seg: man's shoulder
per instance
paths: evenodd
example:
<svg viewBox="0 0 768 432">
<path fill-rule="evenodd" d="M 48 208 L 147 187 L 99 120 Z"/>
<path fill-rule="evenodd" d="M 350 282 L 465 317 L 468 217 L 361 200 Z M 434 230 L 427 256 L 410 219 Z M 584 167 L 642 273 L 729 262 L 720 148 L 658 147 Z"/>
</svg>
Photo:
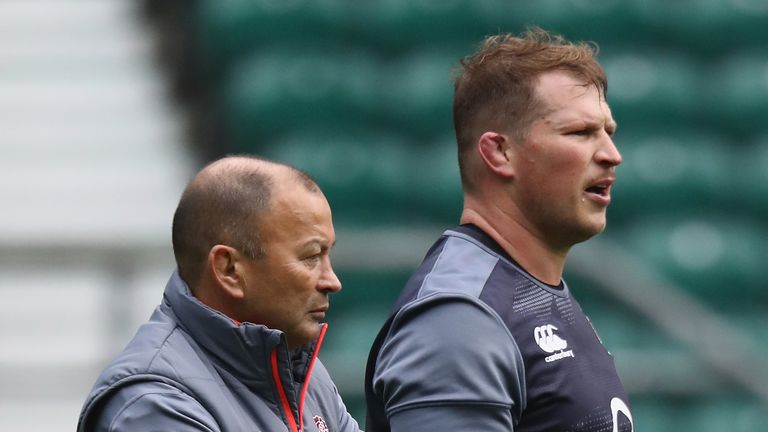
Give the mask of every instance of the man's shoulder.
<svg viewBox="0 0 768 432">
<path fill-rule="evenodd" d="M 83 407 L 81 414 L 81 422 L 85 421 L 94 408 L 102 406 L 107 402 L 115 406 L 112 401 L 126 399 L 126 404 L 136 402 L 136 397 L 143 394 L 164 394 L 153 390 L 158 388 L 166 389 L 166 393 L 184 393 L 186 389 L 183 383 L 185 371 L 202 369 L 201 368 L 184 366 L 192 362 L 201 362 L 188 338 L 172 317 L 157 308 L 149 321 L 142 325 L 133 338 L 102 372 L 96 381 Z M 162 396 L 154 396 L 150 399 L 155 399 Z M 141 403 L 147 403 L 147 398 Z"/>
<path fill-rule="evenodd" d="M 504 254 L 501 253 L 487 241 L 472 235 L 473 231 L 453 229 L 446 231 L 431 248 L 420 265 L 407 281 L 395 306 L 394 312 L 429 297 L 436 300 L 443 296 L 459 295 L 472 297 L 484 303 L 489 302 L 483 292 L 491 285 L 501 285 L 509 296 L 519 287 L 531 283 L 531 278 Z"/>
<path fill-rule="evenodd" d="M 200 359 L 190 339 L 178 325 L 173 318 L 158 308 L 153 314 L 149 321 L 142 325 L 131 340 L 125 347 L 105 368 L 97 379 L 88 400 L 94 400 L 121 387 L 143 382 L 163 382 L 172 383 L 182 382 L 185 371 L 198 370 L 202 368 L 184 366 L 192 362 L 199 363 Z"/>
<path fill-rule="evenodd" d="M 177 382 L 184 382 L 190 378 L 199 379 L 209 378 L 208 374 L 210 361 L 209 355 L 196 341 L 194 337 L 183 328 L 172 314 L 158 308 L 153 314 L 149 321 L 141 326 L 133 338 L 124 349 L 105 369 L 98 381 L 107 385 L 134 376 L 161 376 Z"/>
<path fill-rule="evenodd" d="M 181 430 L 218 430 L 217 423 L 200 402 L 178 383 L 159 377 L 146 376 L 141 378 L 137 376 L 117 388 L 113 389 L 85 414 L 81 418 L 81 430 L 108 430 L 120 431 L 152 429 Z M 193 429 L 189 425 L 191 420 L 196 425 Z"/>
<path fill-rule="evenodd" d="M 485 249 L 473 239 L 460 233 L 448 230 L 440 237 L 427 253 L 421 264 L 413 273 L 405 285 L 396 307 L 398 309 L 411 301 L 438 293 L 459 293 L 477 297 L 495 265 L 500 260 L 498 256 Z"/>
<path fill-rule="evenodd" d="M 158 308 L 153 314 L 149 321 L 142 325 L 124 349 L 105 370 L 106 373 L 111 370 L 120 371 L 124 373 L 137 373 L 150 372 L 158 363 L 167 357 L 183 357 L 184 352 L 191 349 L 188 339 L 173 318 Z"/>
</svg>

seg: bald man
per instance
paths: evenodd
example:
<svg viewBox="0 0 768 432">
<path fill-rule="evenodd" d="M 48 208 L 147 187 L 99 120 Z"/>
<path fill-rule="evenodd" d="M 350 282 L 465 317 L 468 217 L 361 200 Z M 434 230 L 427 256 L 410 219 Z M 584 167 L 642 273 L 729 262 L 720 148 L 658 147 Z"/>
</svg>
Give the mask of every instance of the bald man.
<svg viewBox="0 0 768 432">
<path fill-rule="evenodd" d="M 359 431 L 358 425 L 347 411 L 332 380 L 317 357 L 326 330 L 325 315 L 329 307 L 329 296 L 342 288 L 332 268 L 328 253 L 336 242 L 329 204 L 317 185 L 307 174 L 286 165 L 251 157 L 226 157 L 207 166 L 187 185 L 174 216 L 172 234 L 177 268 L 166 286 L 162 302 L 125 349 L 101 374 L 83 406 L 77 431 L 302 431 L 305 426 L 314 431 Z"/>
</svg>

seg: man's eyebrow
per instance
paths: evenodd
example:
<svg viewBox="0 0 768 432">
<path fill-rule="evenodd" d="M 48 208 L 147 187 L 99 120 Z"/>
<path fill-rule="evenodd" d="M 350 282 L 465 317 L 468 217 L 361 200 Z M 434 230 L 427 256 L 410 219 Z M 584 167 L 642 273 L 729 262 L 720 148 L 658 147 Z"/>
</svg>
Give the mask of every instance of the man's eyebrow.
<svg viewBox="0 0 768 432">
<path fill-rule="evenodd" d="M 593 117 L 568 117 L 560 121 L 565 125 L 572 125 L 576 124 L 581 125 L 585 125 L 590 127 L 594 127 L 602 125 L 607 128 L 611 127 L 616 128 L 618 125 L 616 121 L 611 118 L 607 120 L 597 117 Z"/>
<path fill-rule="evenodd" d="M 325 240 L 321 238 L 317 237 L 316 238 L 312 238 L 304 242 L 304 246 L 308 246 L 317 244 L 318 245 L 323 249 L 329 249 L 335 246 L 338 240 L 334 240 L 329 246 Z"/>
</svg>

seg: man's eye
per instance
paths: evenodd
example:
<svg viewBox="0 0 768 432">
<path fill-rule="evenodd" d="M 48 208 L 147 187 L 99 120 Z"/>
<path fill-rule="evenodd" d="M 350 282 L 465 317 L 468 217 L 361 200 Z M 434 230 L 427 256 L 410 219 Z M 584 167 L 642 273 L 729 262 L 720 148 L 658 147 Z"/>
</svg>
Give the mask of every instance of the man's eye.
<svg viewBox="0 0 768 432">
<path fill-rule="evenodd" d="M 588 136 L 592 134 L 593 132 L 593 130 L 589 129 L 581 129 L 583 130 L 579 130 L 571 132 L 570 135 L 583 136 Z"/>
</svg>

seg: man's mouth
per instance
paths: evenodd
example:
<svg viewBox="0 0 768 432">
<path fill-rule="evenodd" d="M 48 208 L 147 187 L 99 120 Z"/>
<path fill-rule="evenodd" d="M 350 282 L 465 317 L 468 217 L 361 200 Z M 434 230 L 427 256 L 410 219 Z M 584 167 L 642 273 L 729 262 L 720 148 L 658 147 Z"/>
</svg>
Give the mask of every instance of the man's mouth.
<svg viewBox="0 0 768 432">
<path fill-rule="evenodd" d="M 600 205 L 606 206 L 610 204 L 611 198 L 610 193 L 611 187 L 615 180 L 614 178 L 604 178 L 593 183 L 588 187 L 585 190 L 589 199 Z"/>
<path fill-rule="evenodd" d="M 311 310 L 309 313 L 313 315 L 323 315 L 323 317 L 328 310 L 329 308 L 329 305 L 327 305 Z"/>
<path fill-rule="evenodd" d="M 588 188 L 585 190 L 589 193 L 605 196 L 609 195 L 609 187 L 605 186 L 593 186 Z"/>
</svg>

